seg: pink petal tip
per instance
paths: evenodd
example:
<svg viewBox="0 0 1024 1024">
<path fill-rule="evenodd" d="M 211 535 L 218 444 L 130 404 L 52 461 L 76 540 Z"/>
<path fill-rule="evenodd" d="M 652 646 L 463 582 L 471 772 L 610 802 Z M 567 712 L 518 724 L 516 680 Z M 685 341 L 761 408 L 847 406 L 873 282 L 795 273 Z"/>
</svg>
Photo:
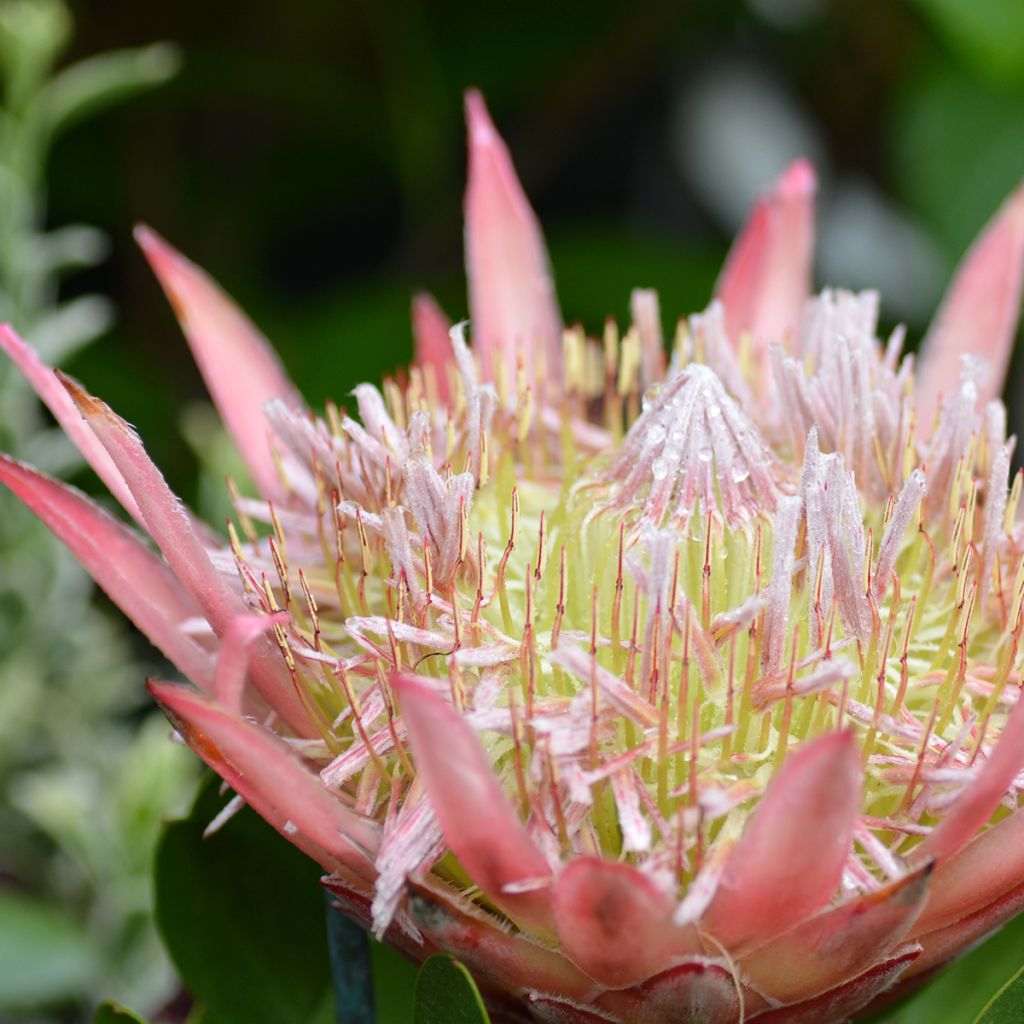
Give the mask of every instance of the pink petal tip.
<svg viewBox="0 0 1024 1024">
<path fill-rule="evenodd" d="M 185 621 L 199 615 L 201 611 L 169 569 L 140 536 L 78 491 L 6 456 L 0 455 L 0 479 L 71 551 L 96 582 L 150 641 L 199 687 L 210 688 L 213 673 L 212 656 L 180 628 Z"/>
<path fill-rule="evenodd" d="M 0 347 L 16 365 L 90 466 L 126 511 L 138 522 L 142 521 L 137 505 L 109 456 L 84 422 L 81 414 L 51 368 L 42 362 L 34 350 L 22 340 L 9 324 L 0 325 Z"/>
<path fill-rule="evenodd" d="M 772 187 L 757 199 L 746 223 L 734 242 L 715 289 L 715 294 L 724 306 L 727 333 L 735 345 L 743 332 L 750 332 L 756 352 L 765 353 L 770 342 L 778 342 L 791 347 L 797 336 L 804 305 L 810 293 L 814 242 L 814 196 L 816 189 L 816 175 L 812 164 L 805 159 L 797 159 L 783 172 Z"/>
<path fill-rule="evenodd" d="M 421 776 L 448 845 L 471 878 L 491 900 L 521 922 L 547 931 L 551 929 L 549 865 L 528 835 L 498 783 L 479 740 L 459 713 L 415 676 L 394 675 L 390 681 L 399 701 L 402 720 L 409 735 L 417 771 Z"/>
<path fill-rule="evenodd" d="M 741 952 L 787 930 L 823 907 L 836 893 L 850 849 L 861 796 L 862 774 L 858 750 L 852 732 L 845 730 L 805 743 L 790 755 L 770 784 L 728 860 L 714 898 L 700 926 L 731 950 Z"/>
<path fill-rule="evenodd" d="M 1024 273 L 1024 185 L 1021 185 L 1004 203 L 962 260 L 921 348 L 917 385 L 919 423 L 929 430 L 942 398 L 956 388 L 960 378 L 961 357 L 967 353 L 984 359 L 986 366 L 979 383 L 979 397 L 983 403 L 1001 394 L 1017 330 Z"/>
<path fill-rule="evenodd" d="M 89 394 L 73 381 L 58 371 L 57 376 L 119 471 L 136 502 L 150 534 L 161 550 L 174 575 L 194 600 L 217 635 L 222 637 L 244 606 L 231 576 L 218 573 L 197 535 L 191 519 L 149 456 L 136 432 L 101 400 Z M 268 639 L 254 649 L 251 674 L 258 691 L 298 735 L 315 736 L 317 731 L 276 647 Z"/>
<path fill-rule="evenodd" d="M 372 858 L 379 845 L 378 827 L 353 811 L 323 785 L 317 775 L 274 734 L 220 706 L 217 702 L 184 686 L 150 680 L 148 688 L 189 746 L 265 819 L 328 870 L 346 870 L 369 882 L 375 877 Z"/>
<path fill-rule="evenodd" d="M 510 389 L 515 387 L 518 363 L 523 363 L 530 384 L 536 381 L 539 363 L 543 358 L 545 375 L 560 373 L 562 324 L 541 228 L 516 175 L 508 150 L 495 128 L 480 92 L 470 89 L 465 98 L 468 133 L 469 169 L 465 206 L 465 244 L 473 338 L 478 349 L 484 373 L 493 380 L 501 365 Z"/>
<path fill-rule="evenodd" d="M 279 500 L 284 489 L 268 443 L 268 429 L 263 410 L 268 401 L 281 398 L 290 407 L 301 408 L 303 403 L 266 338 L 260 332 L 211 277 L 187 259 L 150 228 L 140 224 L 134 235 L 171 303 L 211 395 L 262 494 Z"/>
<path fill-rule="evenodd" d="M 450 406 L 452 399 L 449 377 L 454 364 L 454 355 L 449 333 L 451 326 L 450 321 L 434 298 L 429 293 L 419 292 L 414 296 L 412 304 L 412 318 L 414 342 L 414 361 L 416 366 L 432 373 L 440 401 Z"/>
</svg>

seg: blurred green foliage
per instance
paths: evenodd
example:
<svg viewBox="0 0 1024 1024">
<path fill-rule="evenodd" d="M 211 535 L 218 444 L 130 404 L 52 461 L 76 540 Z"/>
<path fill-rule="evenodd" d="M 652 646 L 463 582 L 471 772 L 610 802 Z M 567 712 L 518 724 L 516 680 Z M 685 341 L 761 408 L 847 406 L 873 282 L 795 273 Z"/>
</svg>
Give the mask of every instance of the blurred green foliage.
<svg viewBox="0 0 1024 1024">
<path fill-rule="evenodd" d="M 1015 0 L 985 0 L 968 4 L 960 0 L 917 0 L 917 5 L 930 20 L 946 44 L 980 77 L 1011 85 L 1024 83 L 1024 66 L 1020 60 L 1024 47 L 1024 7 Z"/>
<path fill-rule="evenodd" d="M 195 771 L 185 753 L 166 742 L 167 729 L 141 702 L 142 664 L 134 660 L 125 627 L 94 602 L 92 590 L 74 560 L 6 490 L 0 502 L 0 1019 L 21 1012 L 33 1018 L 44 1012 L 84 1013 L 102 992 L 154 1006 L 171 995 L 173 979 L 151 923 L 150 860 L 162 818 L 180 799 Z M 63 274 L 96 264 L 107 248 L 104 234 L 78 224 L 46 229 L 46 157 L 55 139 L 72 124 L 122 98 L 168 79 L 176 60 L 166 46 L 127 50 L 53 69 L 71 36 L 71 17 L 60 0 L 6 0 L 0 4 L 0 76 L 4 85 L 0 116 L 0 317 L 31 338 L 45 360 L 65 360 L 111 324 L 110 301 L 87 293 L 62 301 L 58 293 Z M 59 476 L 78 464 L 77 454 L 42 412 L 27 385 L 5 358 L 0 363 L 0 447 Z"/>
<path fill-rule="evenodd" d="M 105 1001 L 98 1008 L 93 1020 L 93 1024 L 146 1024 L 145 1020 L 133 1012 L 113 1001 Z"/>
<path fill-rule="evenodd" d="M 318 882 L 321 872 L 305 855 L 275 833 L 247 807 L 207 838 L 203 833 L 229 797 L 220 796 L 220 781 L 210 776 L 188 818 L 168 826 L 160 842 L 154 869 L 157 923 L 174 962 L 202 1009 L 201 1020 L 206 1023 L 244 1021 L 248 1024 L 329 1024 L 333 1017 L 323 900 Z"/>
<path fill-rule="evenodd" d="M 217 778 L 209 774 L 187 818 L 169 824 L 158 847 L 154 875 L 158 925 L 172 958 L 196 1004 L 189 1019 L 194 1024 L 328 1024 L 335 1016 L 329 964 L 325 902 L 316 865 L 246 807 L 207 835 L 207 828 L 230 798 Z M 349 990 L 361 1005 L 372 1002 L 377 1024 L 411 1024 L 416 969 L 396 953 L 373 942 L 372 947 L 373 978 L 372 995 Z M 341 1010 L 341 1020 L 353 1024 L 368 1019 L 353 1007 Z"/>
<path fill-rule="evenodd" d="M 1014 977 L 1024 960 L 1024 919 L 1018 918 L 1006 926 L 992 938 L 966 955 L 924 988 L 899 1005 L 872 1018 L 869 1024 L 966 1024 L 973 1024 L 1009 980 Z M 1020 1015 L 1009 1020 L 1024 1020 L 1024 1005 L 1018 1011 Z"/>
</svg>

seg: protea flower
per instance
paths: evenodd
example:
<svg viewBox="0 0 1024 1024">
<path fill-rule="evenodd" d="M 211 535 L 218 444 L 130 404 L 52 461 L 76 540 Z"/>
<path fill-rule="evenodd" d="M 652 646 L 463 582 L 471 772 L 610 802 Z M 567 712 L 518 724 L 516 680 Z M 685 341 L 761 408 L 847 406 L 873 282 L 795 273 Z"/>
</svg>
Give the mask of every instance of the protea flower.
<svg viewBox="0 0 1024 1024">
<path fill-rule="evenodd" d="M 1024 765 L 1024 715 L 1018 654 L 1024 596 L 1019 475 L 1007 495 L 1012 450 L 999 394 L 1017 319 L 1024 243 L 1024 192 L 1011 197 L 964 261 L 915 367 L 898 330 L 884 344 L 876 335 L 877 295 L 829 291 L 810 299 L 814 171 L 798 161 L 761 197 L 727 262 L 710 308 L 681 322 L 667 354 L 656 295 L 634 291 L 632 327 L 596 340 L 562 324 L 540 230 L 479 95 L 470 93 L 466 232 L 472 347 L 427 297 L 414 302 L 415 365 L 395 379 L 354 389 L 358 420 L 331 405 L 322 419 L 305 407 L 263 338 L 205 274 L 147 229 L 138 238 L 178 315 L 214 399 L 245 458 L 261 497 L 237 497 L 227 545 L 178 503 L 128 424 L 70 380 L 53 376 L 9 329 L 1 342 L 143 532 L 139 534 L 69 488 L 7 458 L 0 475 L 78 555 L 97 581 L 193 684 L 149 684 L 183 738 L 244 800 L 323 867 L 341 909 L 414 959 L 447 950 L 468 964 L 501 1020 L 707 1024 L 843 1021 L 914 985 L 1016 912 L 1024 899 L 1024 814 L 1016 810 Z"/>
</svg>

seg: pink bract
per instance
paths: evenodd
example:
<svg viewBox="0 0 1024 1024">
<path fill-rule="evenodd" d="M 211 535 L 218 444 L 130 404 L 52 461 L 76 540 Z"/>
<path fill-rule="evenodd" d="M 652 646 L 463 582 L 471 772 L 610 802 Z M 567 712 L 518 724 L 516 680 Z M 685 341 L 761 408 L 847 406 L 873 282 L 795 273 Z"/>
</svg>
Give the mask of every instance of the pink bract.
<svg viewBox="0 0 1024 1024">
<path fill-rule="evenodd" d="M 46 367 L 8 327 L 0 342 L 143 532 L 116 520 L 83 495 L 5 456 L 0 478 L 63 539 L 107 593 L 191 683 L 150 684 L 181 737 L 260 814 L 323 867 L 341 909 L 415 960 L 444 949 L 466 962 L 501 1020 L 594 1024 L 790 1024 L 847 1021 L 917 982 L 1018 911 L 1024 890 L 1020 797 L 1024 752 L 1019 643 L 1024 615 L 1024 538 L 1000 392 L 1016 329 L 1024 253 L 1021 192 L 1010 198 L 963 262 L 915 365 L 900 332 L 877 338 L 878 295 L 828 290 L 811 297 L 815 172 L 798 160 L 760 198 L 728 259 L 708 310 L 681 320 L 666 351 L 657 295 L 639 288 L 632 294 L 633 325 L 597 340 L 562 322 L 541 230 L 479 93 L 470 92 L 466 243 L 471 323 L 454 327 L 429 295 L 414 299 L 415 363 L 398 379 L 354 389 L 355 417 L 331 405 L 322 419 L 305 407 L 264 337 L 209 277 L 146 228 L 137 233 L 260 495 L 238 499 L 227 543 L 180 505 L 133 430 L 102 402 Z"/>
</svg>

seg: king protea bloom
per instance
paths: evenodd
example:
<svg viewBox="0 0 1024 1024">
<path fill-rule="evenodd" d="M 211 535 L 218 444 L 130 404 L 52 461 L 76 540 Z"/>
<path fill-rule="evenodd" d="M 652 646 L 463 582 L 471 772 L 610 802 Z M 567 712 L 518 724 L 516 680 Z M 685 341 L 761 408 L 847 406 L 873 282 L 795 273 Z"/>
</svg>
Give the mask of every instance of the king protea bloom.
<svg viewBox="0 0 1024 1024">
<path fill-rule="evenodd" d="M 914 986 L 1018 911 L 1024 901 L 1024 702 L 1020 701 L 1024 543 L 1001 389 L 1016 326 L 1024 255 L 1024 191 L 1010 198 L 966 257 L 916 360 L 902 353 L 903 331 L 877 338 L 878 296 L 832 290 L 810 298 L 815 172 L 798 160 L 761 196 L 728 259 L 708 310 L 683 320 L 666 343 L 656 294 L 633 291 L 631 327 L 595 338 L 562 322 L 540 228 L 479 94 L 470 93 L 466 239 L 470 324 L 452 327 L 429 296 L 414 300 L 415 361 L 406 373 L 353 391 L 357 417 L 330 404 L 322 417 L 306 408 L 261 334 L 206 275 L 147 228 L 137 238 L 176 311 L 213 398 L 244 457 L 259 497 L 237 495 L 227 544 L 178 502 L 132 429 L 101 401 L 47 367 L 7 328 L 0 342 L 139 527 L 126 525 L 77 492 L 7 457 L 0 476 L 72 549 L 99 584 L 190 682 L 149 684 L 182 738 L 256 811 L 323 867 L 340 909 L 415 960 L 446 950 L 468 964 L 499 1020 L 579 1024 L 788 1024 L 844 1021 Z"/>
</svg>

